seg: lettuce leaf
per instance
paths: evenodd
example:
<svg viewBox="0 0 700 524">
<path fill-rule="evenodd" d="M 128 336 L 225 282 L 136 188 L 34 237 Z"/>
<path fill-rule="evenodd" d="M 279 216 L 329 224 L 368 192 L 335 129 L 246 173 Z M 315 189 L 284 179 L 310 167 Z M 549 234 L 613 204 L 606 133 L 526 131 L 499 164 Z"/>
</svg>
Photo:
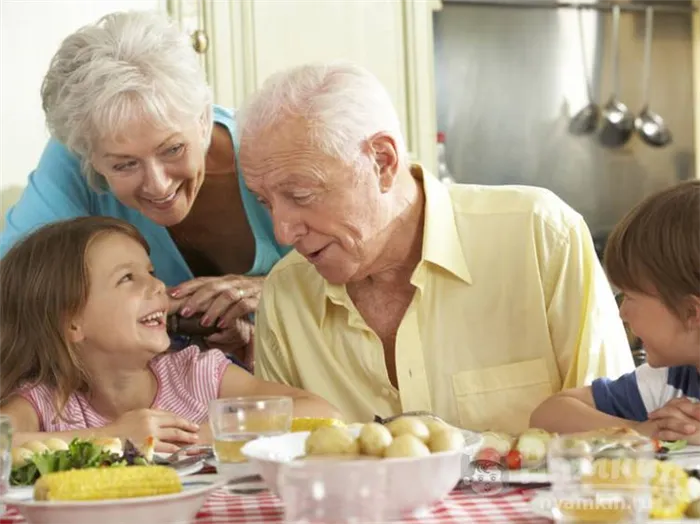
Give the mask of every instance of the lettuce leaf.
<svg viewBox="0 0 700 524">
<path fill-rule="evenodd" d="M 120 455 L 103 450 L 101 446 L 96 445 L 89 441 L 75 438 L 69 445 L 68 450 L 48 451 L 33 454 L 29 462 L 20 467 L 11 469 L 11 484 L 16 486 L 31 485 L 42 475 L 54 472 L 105 466 L 127 466 L 127 461 Z"/>
</svg>

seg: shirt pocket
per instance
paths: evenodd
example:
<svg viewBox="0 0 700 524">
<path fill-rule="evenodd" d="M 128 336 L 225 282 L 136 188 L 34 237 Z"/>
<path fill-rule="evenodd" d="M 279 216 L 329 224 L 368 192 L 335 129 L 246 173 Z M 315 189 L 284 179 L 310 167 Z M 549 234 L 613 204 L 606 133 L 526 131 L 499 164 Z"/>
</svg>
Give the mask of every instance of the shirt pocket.
<svg viewBox="0 0 700 524">
<path fill-rule="evenodd" d="M 479 431 L 491 429 L 516 434 L 529 427 L 529 419 L 532 412 L 538 405 L 553 393 L 545 358 L 541 358 L 474 370 L 460 372 L 452 375 L 452 383 L 460 424 L 463 428 Z"/>
</svg>

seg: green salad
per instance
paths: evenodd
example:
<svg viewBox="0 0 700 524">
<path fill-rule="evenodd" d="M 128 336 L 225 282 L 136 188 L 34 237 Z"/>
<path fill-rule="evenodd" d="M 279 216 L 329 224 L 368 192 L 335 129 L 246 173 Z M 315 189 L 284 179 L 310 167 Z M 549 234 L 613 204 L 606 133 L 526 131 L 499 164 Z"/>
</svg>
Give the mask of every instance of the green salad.
<svg viewBox="0 0 700 524">
<path fill-rule="evenodd" d="M 67 449 L 53 450 L 32 453 L 22 464 L 13 465 L 10 478 L 10 484 L 14 486 L 24 486 L 33 485 L 40 476 L 49 473 L 74 469 L 81 469 L 99 467 L 120 467 L 132 465 L 145 465 L 149 463 L 145 456 L 127 439 L 122 453 L 117 453 L 91 441 L 76 438 L 68 444 Z"/>
</svg>

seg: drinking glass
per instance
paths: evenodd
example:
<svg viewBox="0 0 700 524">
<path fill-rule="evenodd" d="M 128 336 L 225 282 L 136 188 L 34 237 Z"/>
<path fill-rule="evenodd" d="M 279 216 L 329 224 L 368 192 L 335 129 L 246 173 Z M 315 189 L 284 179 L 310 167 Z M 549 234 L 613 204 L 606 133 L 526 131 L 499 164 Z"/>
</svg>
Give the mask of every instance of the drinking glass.
<svg viewBox="0 0 700 524">
<path fill-rule="evenodd" d="M 11 455 L 13 430 L 9 416 L 4 415 L 0 415 L 0 497 L 8 491 L 12 460 Z"/>
<path fill-rule="evenodd" d="M 241 449 L 246 443 L 259 437 L 279 435 L 290 431 L 293 415 L 293 402 L 290 397 L 276 396 L 244 397 L 218 399 L 211 401 L 209 405 L 209 422 L 213 437 L 213 448 L 217 461 L 221 464 L 246 462 L 245 456 L 241 453 Z"/>
<path fill-rule="evenodd" d="M 283 464 L 279 469 L 277 483 L 280 498 L 284 506 L 284 524 L 374 524 L 391 520 L 386 512 L 385 503 L 387 499 L 387 471 L 381 460 L 371 461 L 309 461 L 299 460 Z"/>
<path fill-rule="evenodd" d="M 651 483 L 655 469 L 653 443 L 648 439 L 634 435 L 628 435 L 612 438 L 602 436 L 598 438 L 579 435 L 565 435 L 553 439 L 549 446 L 547 466 L 552 479 L 553 509 L 554 518 L 557 523 L 576 524 L 582 523 L 593 524 L 636 524 L 648 522 L 651 505 Z"/>
</svg>

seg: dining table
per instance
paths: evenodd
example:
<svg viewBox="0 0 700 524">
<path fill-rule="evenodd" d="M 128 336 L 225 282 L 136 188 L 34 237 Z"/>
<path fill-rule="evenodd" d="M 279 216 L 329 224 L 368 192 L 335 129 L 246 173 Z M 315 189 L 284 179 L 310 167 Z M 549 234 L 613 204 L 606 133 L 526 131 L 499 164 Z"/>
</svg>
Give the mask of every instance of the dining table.
<svg viewBox="0 0 700 524">
<path fill-rule="evenodd" d="M 496 493 L 491 494 L 477 493 L 468 486 L 453 490 L 445 499 L 418 513 L 407 515 L 399 520 L 393 520 L 390 524 L 462 524 L 466 523 L 481 524 L 503 523 L 522 524 L 549 524 L 553 520 L 537 515 L 531 507 L 531 500 L 538 494 L 538 488 L 530 488 L 526 486 L 505 486 Z M 283 504 L 276 496 L 267 491 L 251 494 L 235 494 L 230 487 L 224 487 L 212 493 L 197 514 L 192 524 L 262 524 L 291 523 L 285 520 Z M 0 524 L 22 524 L 26 522 L 15 507 L 8 505 L 5 512 L 0 516 Z M 338 524 L 336 521 L 327 524 Z"/>
</svg>

